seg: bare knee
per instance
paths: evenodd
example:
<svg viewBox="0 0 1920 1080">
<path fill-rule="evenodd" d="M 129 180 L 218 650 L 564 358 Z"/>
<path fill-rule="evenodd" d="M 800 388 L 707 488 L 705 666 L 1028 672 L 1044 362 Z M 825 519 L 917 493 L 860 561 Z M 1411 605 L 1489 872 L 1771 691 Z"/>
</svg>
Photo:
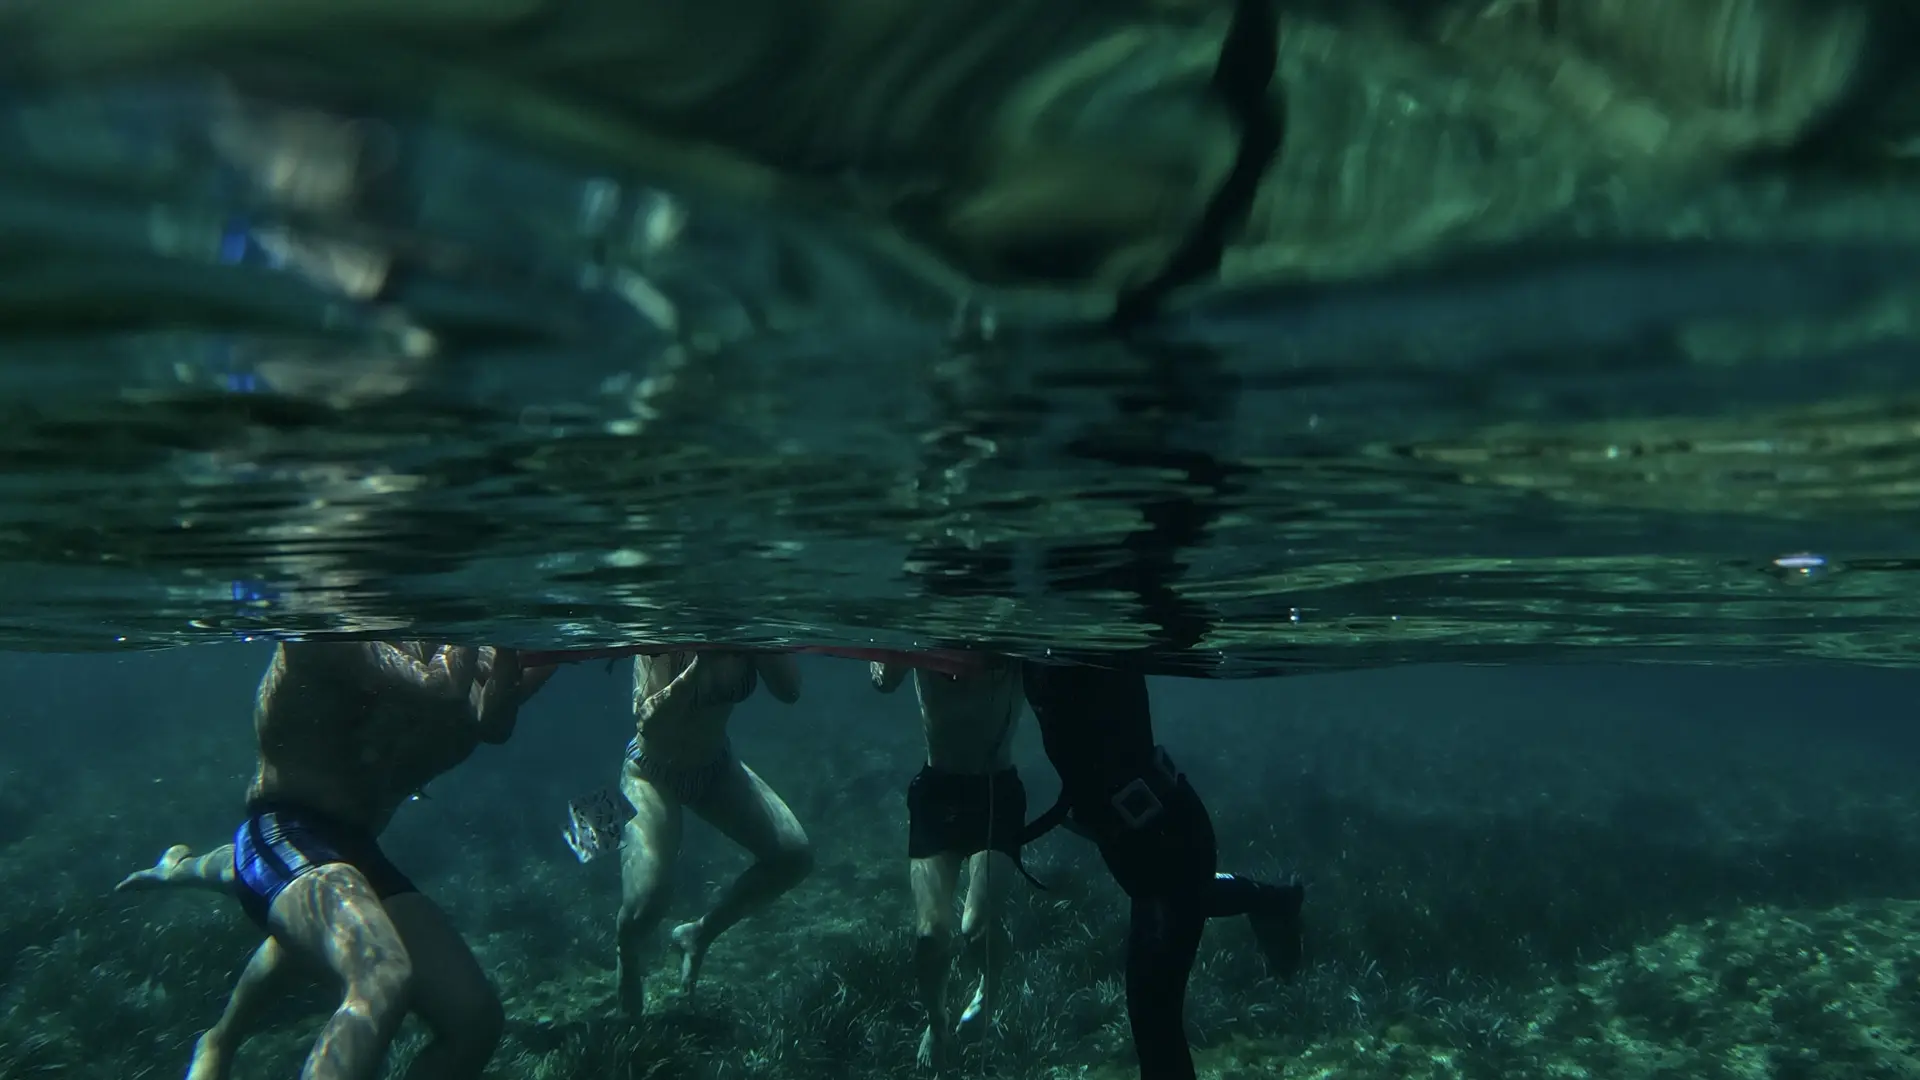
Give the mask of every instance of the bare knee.
<svg viewBox="0 0 1920 1080">
<path fill-rule="evenodd" d="M 815 855 L 809 839 L 803 834 L 782 836 L 780 844 L 763 860 L 769 872 L 787 887 L 797 885 L 812 873 L 815 865 Z"/>
<path fill-rule="evenodd" d="M 910 877 L 914 911 L 914 924 L 917 937 L 923 942 L 937 937 L 944 946 L 953 929 L 953 884 L 950 875 L 944 872 L 944 857 L 936 856 L 929 858 L 916 858 L 910 862 Z"/>
<path fill-rule="evenodd" d="M 617 925 L 622 934 L 643 933 L 660 920 L 670 900 L 670 891 L 663 869 L 655 865 L 631 870 L 623 885 Z"/>
<path fill-rule="evenodd" d="M 990 914 L 970 908 L 963 915 L 960 926 L 960 935 L 964 942 L 970 945 L 978 943 L 982 939 L 992 930 L 994 921 Z"/>
<path fill-rule="evenodd" d="M 953 918 L 946 905 L 923 899 L 916 903 L 915 920 L 915 933 L 920 943 L 938 941 L 943 947 L 953 935 Z"/>
<path fill-rule="evenodd" d="M 662 890 L 642 885 L 623 889 L 617 918 L 622 927 L 641 920 L 652 910 L 662 905 L 658 895 Z"/>
<path fill-rule="evenodd" d="M 377 1023 L 397 1023 L 406 1008 L 413 979 L 413 969 L 410 957 L 401 950 L 385 950 L 369 958 L 360 970 L 344 973 L 345 992 L 342 1009 L 365 1016 Z"/>
<path fill-rule="evenodd" d="M 657 924 L 665 907 L 664 897 L 655 894 L 623 898 L 617 917 L 617 931 L 623 937 L 643 934 Z"/>
</svg>

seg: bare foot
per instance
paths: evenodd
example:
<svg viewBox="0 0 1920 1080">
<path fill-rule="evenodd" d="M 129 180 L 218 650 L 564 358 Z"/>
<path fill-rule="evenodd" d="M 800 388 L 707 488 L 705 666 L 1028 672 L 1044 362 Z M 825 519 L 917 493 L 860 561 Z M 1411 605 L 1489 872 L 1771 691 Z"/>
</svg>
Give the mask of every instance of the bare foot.
<svg viewBox="0 0 1920 1080">
<path fill-rule="evenodd" d="M 977 1031 L 989 1013 L 986 981 L 983 977 L 970 1002 L 963 1011 L 958 1021 L 956 1030 L 962 1032 Z"/>
<path fill-rule="evenodd" d="M 169 847 L 153 867 L 130 874 L 115 886 L 115 892 L 143 890 L 164 887 L 170 884 L 180 865 L 187 857 L 190 849 L 184 844 Z"/>
<path fill-rule="evenodd" d="M 225 1080 L 230 1071 L 231 1055 L 210 1030 L 200 1036 L 195 1045 L 186 1080 Z M 172 850 L 185 851 L 184 846 Z"/>
<path fill-rule="evenodd" d="M 944 1064 L 946 1041 L 936 1026 L 930 1024 L 924 1033 L 917 1052 L 917 1064 L 920 1069 L 928 1071 L 938 1070 Z"/>
<path fill-rule="evenodd" d="M 686 994 L 692 994 L 696 986 L 707 948 L 701 924 L 696 921 L 679 925 L 671 932 L 671 941 L 674 948 L 680 952 L 682 957 L 681 974 L 681 991 Z"/>
</svg>

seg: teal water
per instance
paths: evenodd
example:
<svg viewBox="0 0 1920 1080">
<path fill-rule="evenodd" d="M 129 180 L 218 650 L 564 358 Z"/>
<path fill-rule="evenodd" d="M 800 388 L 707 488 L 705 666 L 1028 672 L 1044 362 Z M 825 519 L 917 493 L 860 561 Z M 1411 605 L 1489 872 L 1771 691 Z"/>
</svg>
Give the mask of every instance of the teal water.
<svg viewBox="0 0 1920 1080">
<path fill-rule="evenodd" d="M 508 76 L 519 36 L 436 49 L 403 32 L 195 51 L 140 67 L 56 65 L 35 20 L 83 9 L 22 2 L 0 16 L 0 649 L 0 887 L 0 1078 L 178 1076 L 259 935 L 224 898 L 110 892 L 172 842 L 209 849 L 231 834 L 255 760 L 245 723 L 268 637 L 348 634 L 582 648 L 642 641 L 974 647 L 1242 681 L 1155 680 L 1160 733 L 1212 804 L 1226 867 L 1310 880 L 1309 972 L 1289 985 L 1265 977 L 1239 924 L 1210 930 L 1189 1000 L 1189 1031 L 1205 1079 L 1907 1080 L 1920 1073 L 1920 870 L 1910 717 L 1920 476 L 1920 198 L 1909 135 L 1847 159 L 1796 146 L 1649 182 L 1560 130 L 1537 146 L 1475 114 L 1501 63 L 1435 71 L 1406 41 L 1292 8 L 1279 62 L 1299 104 L 1276 183 L 1293 232 L 1278 273 L 1187 290 L 1126 336 L 1084 290 L 984 286 L 875 218 L 859 176 L 768 177 L 661 140 L 568 77 Z M 862 1080 L 909 1073 L 917 1035 L 901 789 L 924 752 L 907 700 L 875 698 L 853 664 L 808 659 L 802 704 L 742 708 L 735 746 L 789 802 L 817 849 L 813 877 L 715 949 L 701 996 L 676 993 L 664 954 L 646 1019 L 630 1023 L 612 1001 L 616 871 L 573 862 L 559 836 L 567 800 L 610 780 L 632 725 L 624 674 L 574 666 L 534 703 L 511 745 L 481 753 L 403 808 L 385 842 L 469 941 L 508 1012 L 489 1077 Z M 1017 891 L 1006 914 L 1017 989 L 953 1072 L 1022 1080 L 1122 1080 L 1133 1075 L 1120 980 L 1125 904 L 1084 846 L 1060 834 L 1028 853 L 1048 891 Z M 1774 43 L 1732 88 L 1750 98 L 1824 41 L 1817 9 L 1780 45 L 1777 2 L 1667 10 Z M 1822 124 L 1902 130 L 1901 17 Z M 235 1080 L 294 1072 L 332 998 L 316 985 L 280 1004 L 241 1059 Z M 692 829 L 672 916 L 693 916 L 741 860 L 714 832 Z M 1597 20 L 1624 7 L 1496 4 L 1480 27 Z M 1588 85 L 1570 77 L 1493 102 L 1518 116 Z M 1038 809 L 1054 781 L 1029 731 L 1016 749 Z M 423 1043 L 410 1025 L 389 1064 L 402 1069 Z"/>
<path fill-rule="evenodd" d="M 275 98 L 241 105 L 210 76 L 154 76 L 138 82 L 14 86 L 0 106 L 0 225 L 12 255 L 0 285 L 8 502 L 0 533 L 0 640 L 19 648 L 109 650 L 288 632 L 409 633 L 580 647 L 642 638 L 862 644 L 983 643 L 1018 652 L 1131 650 L 1159 669 L 1238 675 L 1436 660 L 1908 661 L 1916 500 L 1911 310 L 1920 206 L 1910 185 L 1778 166 L 1676 188 L 1608 216 L 1548 219 L 1524 242 L 1438 252 L 1382 274 L 1193 293 L 1129 344 L 1092 330 L 1084 298 L 977 288 L 845 213 L 744 202 L 722 190 L 673 191 L 622 145 L 578 139 L 562 152 L 480 112 L 430 118 L 400 109 L 346 127 L 383 169 L 378 199 L 328 215 L 291 211 L 261 195 L 245 138 L 212 138 L 237 108 L 257 132 L 348 123 Z"/>
</svg>

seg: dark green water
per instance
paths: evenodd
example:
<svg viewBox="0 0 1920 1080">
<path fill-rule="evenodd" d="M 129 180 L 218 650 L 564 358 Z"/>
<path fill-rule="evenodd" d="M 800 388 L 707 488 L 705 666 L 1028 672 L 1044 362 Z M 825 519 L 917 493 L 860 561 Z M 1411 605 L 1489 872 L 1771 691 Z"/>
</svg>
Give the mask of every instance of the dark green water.
<svg viewBox="0 0 1920 1080">
<path fill-rule="evenodd" d="M 1214 809 L 1224 867 L 1264 875 L 1295 868 L 1311 881 L 1308 974 L 1292 985 L 1267 980 L 1237 919 L 1209 928 L 1188 1006 L 1203 1077 L 1517 1077 L 1578 1068 L 1597 1078 L 1837 1075 L 1895 1078 L 1920 1039 L 1912 945 L 1920 923 L 1911 679 L 1902 671 L 1600 669 L 1434 669 L 1224 683 L 1155 681 L 1159 731 Z M 403 809 L 383 841 L 391 855 L 450 915 L 503 995 L 509 1020 L 489 1077 L 890 1077 L 908 1073 L 922 1020 L 913 1000 L 904 789 L 923 753 L 910 701 L 873 694 L 858 664 L 808 659 L 798 706 L 749 701 L 732 725 L 737 751 L 792 805 L 817 850 L 812 878 L 716 944 L 697 998 L 675 992 L 662 928 L 650 1018 L 629 1026 L 615 1006 L 612 964 L 619 875 L 607 861 L 578 865 L 560 840 L 566 799 L 610 781 L 631 728 L 625 670 L 568 669 L 529 706 L 512 743 L 484 750 Z M 112 894 L 113 883 L 176 841 L 207 849 L 231 835 L 254 762 L 245 719 L 265 650 L 239 646 L 136 656 L 0 656 L 13 695 L 0 715 L 0 946 L 0 1076 L 181 1076 L 196 1034 L 211 1024 L 258 934 L 229 899 L 203 894 Z M 1081 841 L 1061 833 L 1027 852 L 1049 891 L 1014 889 L 1005 908 L 1010 992 L 995 1028 L 964 1048 L 954 1075 L 1044 1079 L 1132 1075 L 1120 993 L 1125 902 Z M 238 1059 L 238 1080 L 293 1074 L 333 999 L 316 982 L 274 1009 Z M 716 832 L 689 827 L 669 921 L 697 914 L 746 860 Z M 1029 724 L 1015 747 L 1036 807 L 1055 786 Z M 423 1035 L 410 1024 L 393 1062 L 404 1065 Z"/>
<path fill-rule="evenodd" d="M 1302 17 L 1283 42 L 1282 70 L 1303 98 L 1276 182 L 1304 221 L 1288 265 L 1255 281 L 1191 289 L 1127 341 L 1097 331 L 1098 303 L 1070 291 L 981 287 L 843 204 L 748 196 L 661 149 L 641 126 L 477 69 L 483 57 L 432 53 L 382 67 L 322 41 L 121 70 L 84 64 L 63 81 L 18 81 L 0 97 L 0 373 L 6 396 L 0 640 L 22 648 L 95 650 L 286 632 L 410 633 L 555 646 L 653 639 L 984 644 L 1021 652 L 1129 650 L 1159 670 L 1235 675 L 1432 661 L 1582 660 L 1910 662 L 1916 496 L 1913 299 L 1920 284 L 1920 201 L 1902 159 L 1824 166 L 1786 155 L 1656 179 L 1520 133 L 1462 160 L 1449 124 L 1491 124 L 1498 105 L 1432 56 L 1402 71 L 1392 44 Z M 288 187 L 348 136 L 374 192 L 346 209 L 302 211 Z M 1488 199 L 1486 213 L 1415 245 L 1416 226 L 1464 190 Z M 1358 195 L 1334 183 L 1345 160 L 1366 180 Z M 1804 552 L 1824 559 L 1810 571 L 1774 562 Z"/>
</svg>

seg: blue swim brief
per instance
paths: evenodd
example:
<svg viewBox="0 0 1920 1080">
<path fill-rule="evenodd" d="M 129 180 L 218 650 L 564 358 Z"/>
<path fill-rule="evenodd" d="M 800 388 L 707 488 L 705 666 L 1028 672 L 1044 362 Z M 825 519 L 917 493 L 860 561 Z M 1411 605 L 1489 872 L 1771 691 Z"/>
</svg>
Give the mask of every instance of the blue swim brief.
<svg viewBox="0 0 1920 1080">
<path fill-rule="evenodd" d="M 268 915 L 275 900 L 293 881 L 322 867 L 340 862 L 358 869 L 381 900 L 419 890 L 382 852 L 375 836 L 369 829 L 299 805 L 263 801 L 250 804 L 246 821 L 236 830 L 233 845 L 236 892 L 245 913 L 264 930 L 268 925 Z"/>
</svg>

